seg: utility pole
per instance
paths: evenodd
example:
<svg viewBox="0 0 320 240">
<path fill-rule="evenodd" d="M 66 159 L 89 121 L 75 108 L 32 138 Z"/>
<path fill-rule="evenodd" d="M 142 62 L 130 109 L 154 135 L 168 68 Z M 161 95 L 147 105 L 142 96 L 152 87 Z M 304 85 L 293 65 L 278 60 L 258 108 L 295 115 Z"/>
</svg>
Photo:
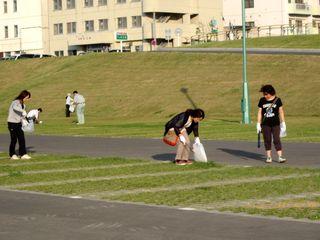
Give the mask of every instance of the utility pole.
<svg viewBox="0 0 320 240">
<path fill-rule="evenodd" d="M 247 78 L 247 61 L 246 42 L 246 24 L 245 5 L 245 0 L 241 0 L 242 2 L 242 40 L 243 60 L 243 94 L 241 102 L 242 118 L 242 123 L 245 124 L 249 124 L 251 123 L 250 118 L 250 109 L 249 96 L 249 92 Z"/>
</svg>

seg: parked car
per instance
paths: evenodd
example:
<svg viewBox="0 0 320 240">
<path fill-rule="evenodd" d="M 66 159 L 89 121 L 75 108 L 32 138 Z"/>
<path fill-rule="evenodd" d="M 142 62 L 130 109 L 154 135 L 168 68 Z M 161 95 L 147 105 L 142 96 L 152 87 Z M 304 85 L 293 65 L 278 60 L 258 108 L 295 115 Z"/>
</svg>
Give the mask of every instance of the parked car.
<svg viewBox="0 0 320 240">
<path fill-rule="evenodd" d="M 12 57 L 14 57 L 14 60 L 22 59 L 33 58 L 39 58 L 50 57 L 54 57 L 53 55 L 45 54 L 29 54 L 23 53 L 25 54 L 18 54 Z"/>
</svg>

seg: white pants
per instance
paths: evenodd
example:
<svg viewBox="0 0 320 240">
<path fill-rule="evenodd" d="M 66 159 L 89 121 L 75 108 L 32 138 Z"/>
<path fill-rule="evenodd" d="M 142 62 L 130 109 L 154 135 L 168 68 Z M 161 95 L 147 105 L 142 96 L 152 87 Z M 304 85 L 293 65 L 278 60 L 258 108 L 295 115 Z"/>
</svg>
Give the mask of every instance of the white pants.
<svg viewBox="0 0 320 240">
<path fill-rule="evenodd" d="M 83 124 L 85 123 L 84 114 L 85 104 L 78 104 L 76 108 L 76 112 L 78 121 L 79 124 Z"/>
</svg>

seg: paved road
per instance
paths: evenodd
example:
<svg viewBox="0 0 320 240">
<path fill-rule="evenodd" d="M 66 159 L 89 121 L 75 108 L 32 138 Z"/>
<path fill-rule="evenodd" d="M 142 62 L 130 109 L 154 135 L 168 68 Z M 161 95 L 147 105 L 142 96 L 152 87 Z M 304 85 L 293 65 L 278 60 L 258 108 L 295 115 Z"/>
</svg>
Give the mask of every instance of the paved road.
<svg viewBox="0 0 320 240">
<path fill-rule="evenodd" d="M 75 154 L 93 156 L 119 156 L 133 158 L 137 158 L 161 160 L 173 160 L 175 155 L 175 148 L 163 144 L 160 139 L 137 139 L 107 138 L 81 137 L 42 136 L 27 135 L 26 140 L 29 152 L 47 153 L 68 154 Z M 221 163 L 245 165 L 265 165 L 264 161 L 265 157 L 263 148 L 258 149 L 255 142 L 219 141 L 203 141 L 209 159 Z M 294 166 L 320 167 L 320 143 L 284 143 L 284 153 L 288 160 L 286 164 Z M 0 151 L 8 151 L 9 136 L 3 133 L 0 137 Z M 277 162 L 272 164 L 279 165 Z"/>
<path fill-rule="evenodd" d="M 76 199 L 42 194 L 3 190 L 0 189 L 0 239 L 11 240 L 65 240 L 102 240 L 106 239 L 129 240 L 190 240 L 221 240 L 230 239 L 243 240 L 252 239 L 293 240 L 307 239 L 320 240 L 320 222 L 282 220 L 274 218 L 254 217 L 217 213 L 212 212 L 190 211 L 165 207 L 158 207 L 81 199 Z M 172 160 L 174 156 L 174 148 L 167 147 L 158 139 L 134 139 L 44 136 L 27 136 L 27 144 L 29 151 L 41 153 L 76 154 L 95 156 L 117 156 L 163 160 Z M 235 164 L 256 165 L 264 165 L 263 149 L 257 150 L 255 143 L 243 142 L 204 141 L 208 157 L 218 162 Z M 318 155 L 320 144 L 309 144 L 285 143 L 290 165 L 320 167 Z M 0 135 L 0 151 L 7 151 L 9 139 L 8 135 Z"/>
<path fill-rule="evenodd" d="M 228 239 L 239 240 L 258 239 L 269 240 L 315 240 L 320 238 L 320 223 L 315 223 L 263 218 L 238 216 L 227 214 L 193 211 L 188 211 L 163 207 L 157 207 L 80 199 L 72 199 L 64 197 L 9 191 L 2 190 L 0 194 L 0 239 L 7 240 L 103 240 L 111 239 L 122 240 L 222 240 Z"/>
<path fill-rule="evenodd" d="M 320 50 L 318 49 L 295 49 L 273 48 L 247 48 L 247 53 L 250 54 L 264 54 L 291 55 L 320 55 Z M 242 54 L 242 48 L 158 48 L 157 51 L 160 52 L 176 52 L 195 53 L 235 53 Z"/>
</svg>

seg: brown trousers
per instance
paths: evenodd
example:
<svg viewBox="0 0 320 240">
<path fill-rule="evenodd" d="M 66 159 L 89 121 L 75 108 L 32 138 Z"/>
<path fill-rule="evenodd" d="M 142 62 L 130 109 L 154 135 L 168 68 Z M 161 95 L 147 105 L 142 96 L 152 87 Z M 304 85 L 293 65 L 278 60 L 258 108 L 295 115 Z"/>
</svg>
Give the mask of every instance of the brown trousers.
<svg viewBox="0 0 320 240">
<path fill-rule="evenodd" d="M 176 155 L 175 160 L 189 160 L 189 158 L 191 150 L 191 146 L 189 137 L 187 133 L 187 131 L 182 131 L 181 135 L 182 134 L 185 138 L 186 139 L 186 143 L 185 145 L 179 140 L 177 144 L 177 151 Z"/>
<path fill-rule="evenodd" d="M 266 151 L 271 150 L 272 140 L 273 138 L 273 142 L 276 150 L 278 151 L 282 150 L 282 147 L 280 137 L 280 127 L 279 125 L 272 127 L 264 125 L 262 126 L 262 130 L 264 141 L 265 149 Z"/>
</svg>

